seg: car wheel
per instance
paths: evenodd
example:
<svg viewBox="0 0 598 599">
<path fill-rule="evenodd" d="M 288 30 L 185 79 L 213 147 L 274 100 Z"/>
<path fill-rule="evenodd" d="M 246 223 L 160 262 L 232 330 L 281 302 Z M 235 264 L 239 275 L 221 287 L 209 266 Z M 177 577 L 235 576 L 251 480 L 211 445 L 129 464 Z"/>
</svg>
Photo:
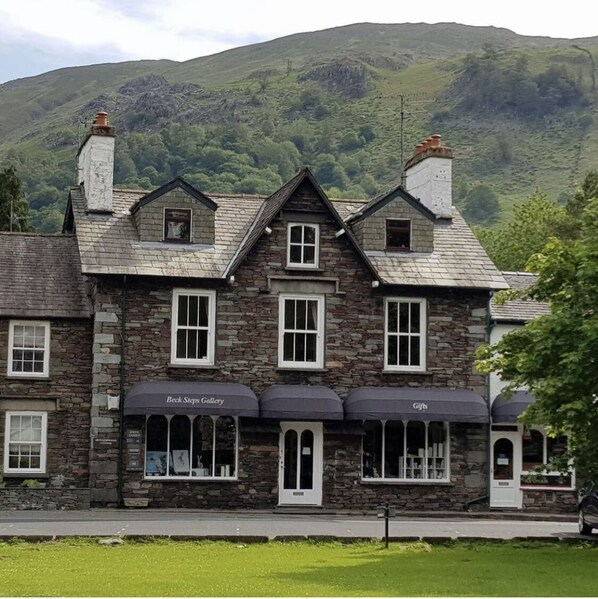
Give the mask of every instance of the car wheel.
<svg viewBox="0 0 598 599">
<path fill-rule="evenodd" d="M 591 534 L 592 530 L 592 527 L 586 523 L 584 519 L 582 510 L 579 510 L 578 515 L 578 525 L 579 533 L 583 535 L 587 535 Z"/>
</svg>

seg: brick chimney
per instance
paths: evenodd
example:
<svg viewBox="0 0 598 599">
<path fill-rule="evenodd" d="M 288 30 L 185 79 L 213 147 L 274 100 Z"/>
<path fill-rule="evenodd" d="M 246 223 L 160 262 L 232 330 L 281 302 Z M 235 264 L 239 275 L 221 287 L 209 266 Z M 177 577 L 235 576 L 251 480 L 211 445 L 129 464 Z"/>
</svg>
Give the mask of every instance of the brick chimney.
<svg viewBox="0 0 598 599">
<path fill-rule="evenodd" d="M 112 197 L 114 162 L 115 128 L 109 124 L 107 112 L 98 112 L 87 136 L 79 149 L 77 167 L 78 185 L 83 185 L 87 212 L 112 212 Z"/>
<path fill-rule="evenodd" d="M 451 164 L 453 156 L 453 150 L 442 146 L 441 135 L 434 134 L 416 146 L 415 153 L 405 164 L 405 188 L 412 195 L 420 200 L 423 204 L 440 218 L 452 218 L 452 169 Z"/>
</svg>

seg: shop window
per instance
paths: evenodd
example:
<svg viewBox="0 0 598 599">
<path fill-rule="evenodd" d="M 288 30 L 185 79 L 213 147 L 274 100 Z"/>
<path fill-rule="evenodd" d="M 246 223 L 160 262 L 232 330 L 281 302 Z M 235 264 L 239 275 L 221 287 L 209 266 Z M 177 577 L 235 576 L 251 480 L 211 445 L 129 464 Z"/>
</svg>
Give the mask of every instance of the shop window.
<svg viewBox="0 0 598 599">
<path fill-rule="evenodd" d="M 522 461 L 521 484 L 527 486 L 556 487 L 571 488 L 573 484 L 573 472 L 558 472 L 551 463 L 553 459 L 563 454 L 567 446 L 567 440 L 566 436 L 550 437 L 541 429 L 532 428 L 524 430 L 522 437 Z"/>
<path fill-rule="evenodd" d="M 9 328 L 9 350 L 7 375 L 17 377 L 49 377 L 50 327 L 50 323 L 45 321 L 10 321 Z"/>
<path fill-rule="evenodd" d="M 287 266 L 291 267 L 308 268 L 317 268 L 319 263 L 319 226 L 315 224 L 311 224 L 289 223 L 287 231 L 288 240 L 287 249 Z"/>
<path fill-rule="evenodd" d="M 171 357 L 172 364 L 191 365 L 212 365 L 214 361 L 215 323 L 215 291 L 207 291 L 177 290 L 173 291 L 172 320 Z"/>
<path fill-rule="evenodd" d="M 411 247 L 411 221 L 402 219 L 386 219 L 386 249 L 393 251 L 410 251 Z"/>
<path fill-rule="evenodd" d="M 448 451 L 449 435 L 447 423 L 435 422 L 366 421 L 362 452 L 362 479 L 377 479 L 406 481 L 417 480 L 428 480 L 447 481 L 449 477 L 448 464 Z"/>
<path fill-rule="evenodd" d="M 152 415 L 147 418 L 146 429 L 145 477 L 206 479 L 235 478 L 237 470 L 237 423 L 235 418 L 227 416 L 192 416 L 182 415 L 170 416 Z"/>
<path fill-rule="evenodd" d="M 191 209 L 184 209 L 164 208 L 164 241 L 175 243 L 191 243 Z"/>
<path fill-rule="evenodd" d="M 4 473 L 44 473 L 46 468 L 47 438 L 47 412 L 7 412 L 5 421 L 4 448 Z"/>
<path fill-rule="evenodd" d="M 385 298 L 385 370 L 398 371 L 425 371 L 426 365 L 426 301 L 422 299 Z"/>
<path fill-rule="evenodd" d="M 324 332 L 324 297 L 320 296 L 292 296 L 281 295 L 279 307 L 279 367 L 307 367 L 315 368 L 323 366 Z"/>
</svg>

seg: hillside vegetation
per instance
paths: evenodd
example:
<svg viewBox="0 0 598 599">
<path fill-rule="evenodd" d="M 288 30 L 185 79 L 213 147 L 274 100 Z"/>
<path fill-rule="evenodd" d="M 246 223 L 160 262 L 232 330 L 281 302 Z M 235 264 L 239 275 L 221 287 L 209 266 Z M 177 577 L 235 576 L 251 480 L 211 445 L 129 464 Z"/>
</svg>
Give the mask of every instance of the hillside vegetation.
<svg viewBox="0 0 598 599">
<path fill-rule="evenodd" d="M 437 131 L 454 151 L 454 198 L 472 224 L 492 225 L 509 216 L 514 205 L 538 190 L 563 203 L 595 163 L 598 141 L 595 58 L 598 54 L 598 38 L 571 40 L 519 36 L 505 29 L 448 24 L 356 25 L 295 35 L 180 63 L 169 61 L 144 61 L 64 69 L 0 85 L 0 167 L 16 166 L 32 211 L 34 224 L 40 232 L 60 230 L 68 188 L 74 181 L 77 148 L 97 111 L 106 110 L 117 129 L 115 181 L 120 186 L 150 189 L 180 175 L 205 192 L 270 194 L 302 166 L 310 166 L 330 197 L 369 197 L 400 181 L 402 164 L 421 140 Z"/>
</svg>

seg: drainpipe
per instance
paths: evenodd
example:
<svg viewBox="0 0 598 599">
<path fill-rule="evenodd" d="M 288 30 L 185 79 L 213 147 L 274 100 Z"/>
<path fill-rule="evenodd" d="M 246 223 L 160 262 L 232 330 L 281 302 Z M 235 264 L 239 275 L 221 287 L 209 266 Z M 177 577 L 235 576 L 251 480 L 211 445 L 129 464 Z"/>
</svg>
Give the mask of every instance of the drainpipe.
<svg viewBox="0 0 598 599">
<path fill-rule="evenodd" d="M 121 509 L 123 506 L 123 463 L 124 435 L 124 403 L 125 381 L 125 354 L 126 346 L 125 339 L 127 308 L 127 276 L 123 274 L 121 297 L 121 339 L 120 350 L 121 354 L 120 369 L 119 427 L 118 444 L 117 483 L 118 505 Z"/>
<path fill-rule="evenodd" d="M 491 487 L 492 454 L 492 427 L 491 408 L 492 402 L 490 386 L 490 374 L 486 374 L 486 388 L 489 422 L 488 426 L 487 463 L 487 495 L 490 499 Z M 493 326 L 491 316 L 491 301 L 494 294 L 494 290 L 490 290 L 487 305 L 487 342 L 490 343 L 491 333 Z"/>
</svg>

